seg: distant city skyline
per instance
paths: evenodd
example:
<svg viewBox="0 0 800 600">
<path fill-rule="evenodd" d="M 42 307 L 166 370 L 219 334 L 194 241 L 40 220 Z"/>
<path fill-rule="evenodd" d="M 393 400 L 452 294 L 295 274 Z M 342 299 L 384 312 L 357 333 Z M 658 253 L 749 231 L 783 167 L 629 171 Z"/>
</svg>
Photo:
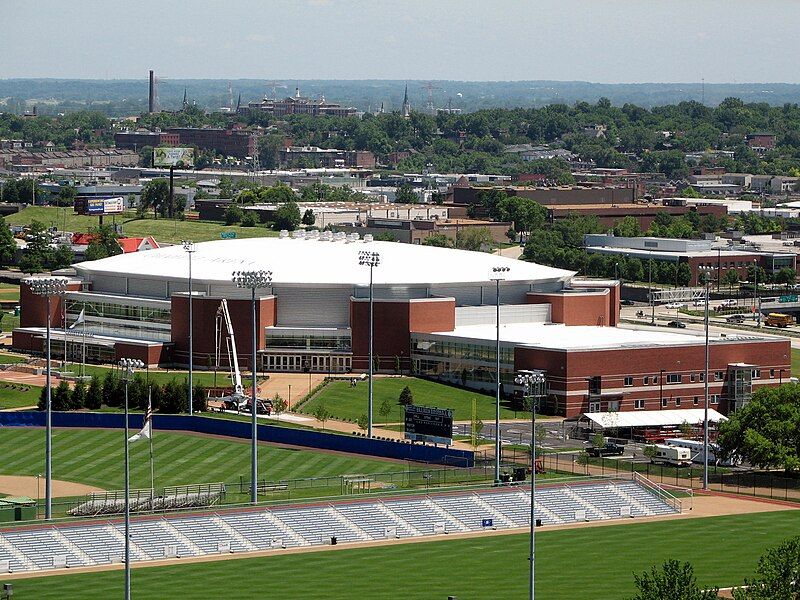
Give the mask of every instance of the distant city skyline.
<svg viewBox="0 0 800 600">
<path fill-rule="evenodd" d="M 526 80 L 584 81 L 602 83 L 665 82 L 800 82 L 795 58 L 800 50 L 800 40 L 793 30 L 800 19 L 800 3 L 790 1 L 708 0 L 616 0 L 508 0 L 501 3 L 469 0 L 406 0 L 402 2 L 346 0 L 237 0 L 224 4 L 203 0 L 190 3 L 169 3 L 141 0 L 134 5 L 120 0 L 69 2 L 59 0 L 13 3 L 6 0 L 0 50 L 0 78 L 139 79 L 152 67 L 164 78 L 333 79 L 420 79 L 479 81 Z"/>
</svg>

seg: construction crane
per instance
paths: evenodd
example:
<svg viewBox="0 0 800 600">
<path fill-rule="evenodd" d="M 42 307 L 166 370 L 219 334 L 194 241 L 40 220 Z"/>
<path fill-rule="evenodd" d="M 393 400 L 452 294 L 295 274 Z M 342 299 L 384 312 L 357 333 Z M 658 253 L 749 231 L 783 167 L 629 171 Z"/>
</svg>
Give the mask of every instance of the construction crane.
<svg viewBox="0 0 800 600">
<path fill-rule="evenodd" d="M 426 110 L 431 114 L 435 114 L 436 111 L 433 99 L 433 90 L 439 90 L 443 89 L 432 81 L 427 81 L 423 82 L 423 86 L 427 91 L 427 95 Z"/>
<path fill-rule="evenodd" d="M 226 403 L 229 401 L 235 404 L 238 409 L 244 408 L 247 404 L 249 399 L 244 393 L 241 374 L 239 367 L 235 338 L 231 320 L 227 304 L 227 300 L 223 298 L 217 311 L 216 318 L 216 363 L 217 369 L 220 365 L 221 344 L 223 333 L 223 326 L 226 334 L 225 341 L 231 378 L 234 384 L 232 393 L 219 399 Z"/>
</svg>

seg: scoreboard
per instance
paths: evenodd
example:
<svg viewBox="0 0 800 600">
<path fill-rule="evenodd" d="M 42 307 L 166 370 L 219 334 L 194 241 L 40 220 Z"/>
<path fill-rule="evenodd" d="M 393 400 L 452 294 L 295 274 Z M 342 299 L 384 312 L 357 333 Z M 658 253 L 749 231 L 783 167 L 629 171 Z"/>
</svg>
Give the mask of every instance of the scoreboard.
<svg viewBox="0 0 800 600">
<path fill-rule="evenodd" d="M 409 405 L 405 408 L 404 428 L 406 439 L 448 445 L 452 445 L 453 415 L 453 410 L 419 406 Z"/>
</svg>

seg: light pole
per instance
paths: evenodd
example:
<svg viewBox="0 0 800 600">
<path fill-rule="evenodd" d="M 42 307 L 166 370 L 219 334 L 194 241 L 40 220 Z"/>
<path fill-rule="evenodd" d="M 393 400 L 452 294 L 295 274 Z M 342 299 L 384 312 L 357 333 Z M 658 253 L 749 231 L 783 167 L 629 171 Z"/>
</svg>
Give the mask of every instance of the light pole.
<svg viewBox="0 0 800 600">
<path fill-rule="evenodd" d="M 51 382 L 51 339 L 50 330 L 51 308 L 51 296 L 63 297 L 66 292 L 67 284 L 67 279 L 62 277 L 40 277 L 27 280 L 28 285 L 34 294 L 45 297 L 46 301 L 46 431 L 45 454 L 45 519 L 50 520 L 52 516 L 52 406 L 51 399 L 52 395 Z"/>
<path fill-rule="evenodd" d="M 520 371 L 515 378 L 515 384 L 523 386 L 524 395 L 531 399 L 530 406 L 532 415 L 531 420 L 532 429 L 531 440 L 531 458 L 530 539 L 529 559 L 530 563 L 529 588 L 529 600 L 534 600 L 535 594 L 535 530 L 536 526 L 535 511 L 536 477 L 536 413 L 539 398 L 543 395 L 547 376 L 541 371 Z"/>
<path fill-rule="evenodd" d="M 754 258 L 754 309 L 756 312 L 757 324 L 757 328 L 761 327 L 760 297 L 758 293 L 758 260 Z"/>
<path fill-rule="evenodd" d="M 119 365 L 122 371 L 125 385 L 124 402 L 124 467 L 125 471 L 124 478 L 124 518 L 125 538 L 124 551 L 125 573 L 125 600 L 130 600 L 131 594 L 130 536 L 130 490 L 129 467 L 129 409 L 128 394 L 129 382 L 133 375 L 135 369 L 140 369 L 144 367 L 144 363 L 137 359 L 123 358 L 119 360 Z"/>
<path fill-rule="evenodd" d="M 655 325 L 655 303 L 653 298 L 652 289 L 652 266 L 653 264 L 652 257 L 649 258 L 648 281 L 648 296 L 651 307 L 651 325 Z"/>
<path fill-rule="evenodd" d="M 510 267 L 504 266 L 492 267 L 489 278 L 496 283 L 496 390 L 495 423 L 495 470 L 494 468 L 495 483 L 500 483 L 501 449 L 500 416 L 501 379 L 500 342 L 500 281 L 505 280 L 510 270 Z"/>
<path fill-rule="evenodd" d="M 252 351 L 251 360 L 252 382 L 251 417 L 251 499 L 252 504 L 257 504 L 257 479 L 258 475 L 257 462 L 257 353 L 257 340 L 256 289 L 270 287 L 272 280 L 272 271 L 264 270 L 255 270 L 251 271 L 235 271 L 232 275 L 232 281 L 237 287 L 251 290 L 252 310 Z"/>
<path fill-rule="evenodd" d="M 361 266 L 369 266 L 369 323 L 368 346 L 368 426 L 367 435 L 371 438 L 373 434 L 373 327 L 373 303 L 374 299 L 373 290 L 373 269 L 379 266 L 381 261 L 381 256 L 379 252 L 365 251 L 359 251 L 358 256 L 358 264 Z"/>
<path fill-rule="evenodd" d="M 708 430 L 709 424 L 708 418 L 709 404 L 709 304 L 711 267 L 705 267 L 701 266 L 700 269 L 704 276 L 705 298 L 704 311 L 705 346 L 704 391 L 704 421 L 703 444 L 703 489 L 708 490 L 708 464 L 709 434 Z"/>
<path fill-rule="evenodd" d="M 189 347 L 188 380 L 188 409 L 190 417 L 193 413 L 193 291 L 192 268 L 192 254 L 196 251 L 194 243 L 190 240 L 183 240 L 182 245 L 183 249 L 188 255 L 189 260 L 188 283 L 189 297 L 188 301 L 189 313 L 189 339 L 188 337 Z"/>
</svg>

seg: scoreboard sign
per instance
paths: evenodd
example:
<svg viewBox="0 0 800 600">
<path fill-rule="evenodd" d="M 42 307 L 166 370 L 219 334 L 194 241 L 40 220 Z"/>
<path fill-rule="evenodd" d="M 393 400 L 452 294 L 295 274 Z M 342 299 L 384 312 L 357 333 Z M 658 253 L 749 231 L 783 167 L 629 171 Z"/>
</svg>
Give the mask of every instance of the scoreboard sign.
<svg viewBox="0 0 800 600">
<path fill-rule="evenodd" d="M 405 409 L 405 439 L 448 445 L 452 445 L 453 415 L 452 410 L 409 405 Z"/>
<path fill-rule="evenodd" d="M 75 212 L 79 214 L 101 216 L 99 215 L 122 213 L 124 210 L 124 199 L 121 197 L 115 197 L 111 198 L 80 198 L 75 200 L 74 207 Z"/>
</svg>

